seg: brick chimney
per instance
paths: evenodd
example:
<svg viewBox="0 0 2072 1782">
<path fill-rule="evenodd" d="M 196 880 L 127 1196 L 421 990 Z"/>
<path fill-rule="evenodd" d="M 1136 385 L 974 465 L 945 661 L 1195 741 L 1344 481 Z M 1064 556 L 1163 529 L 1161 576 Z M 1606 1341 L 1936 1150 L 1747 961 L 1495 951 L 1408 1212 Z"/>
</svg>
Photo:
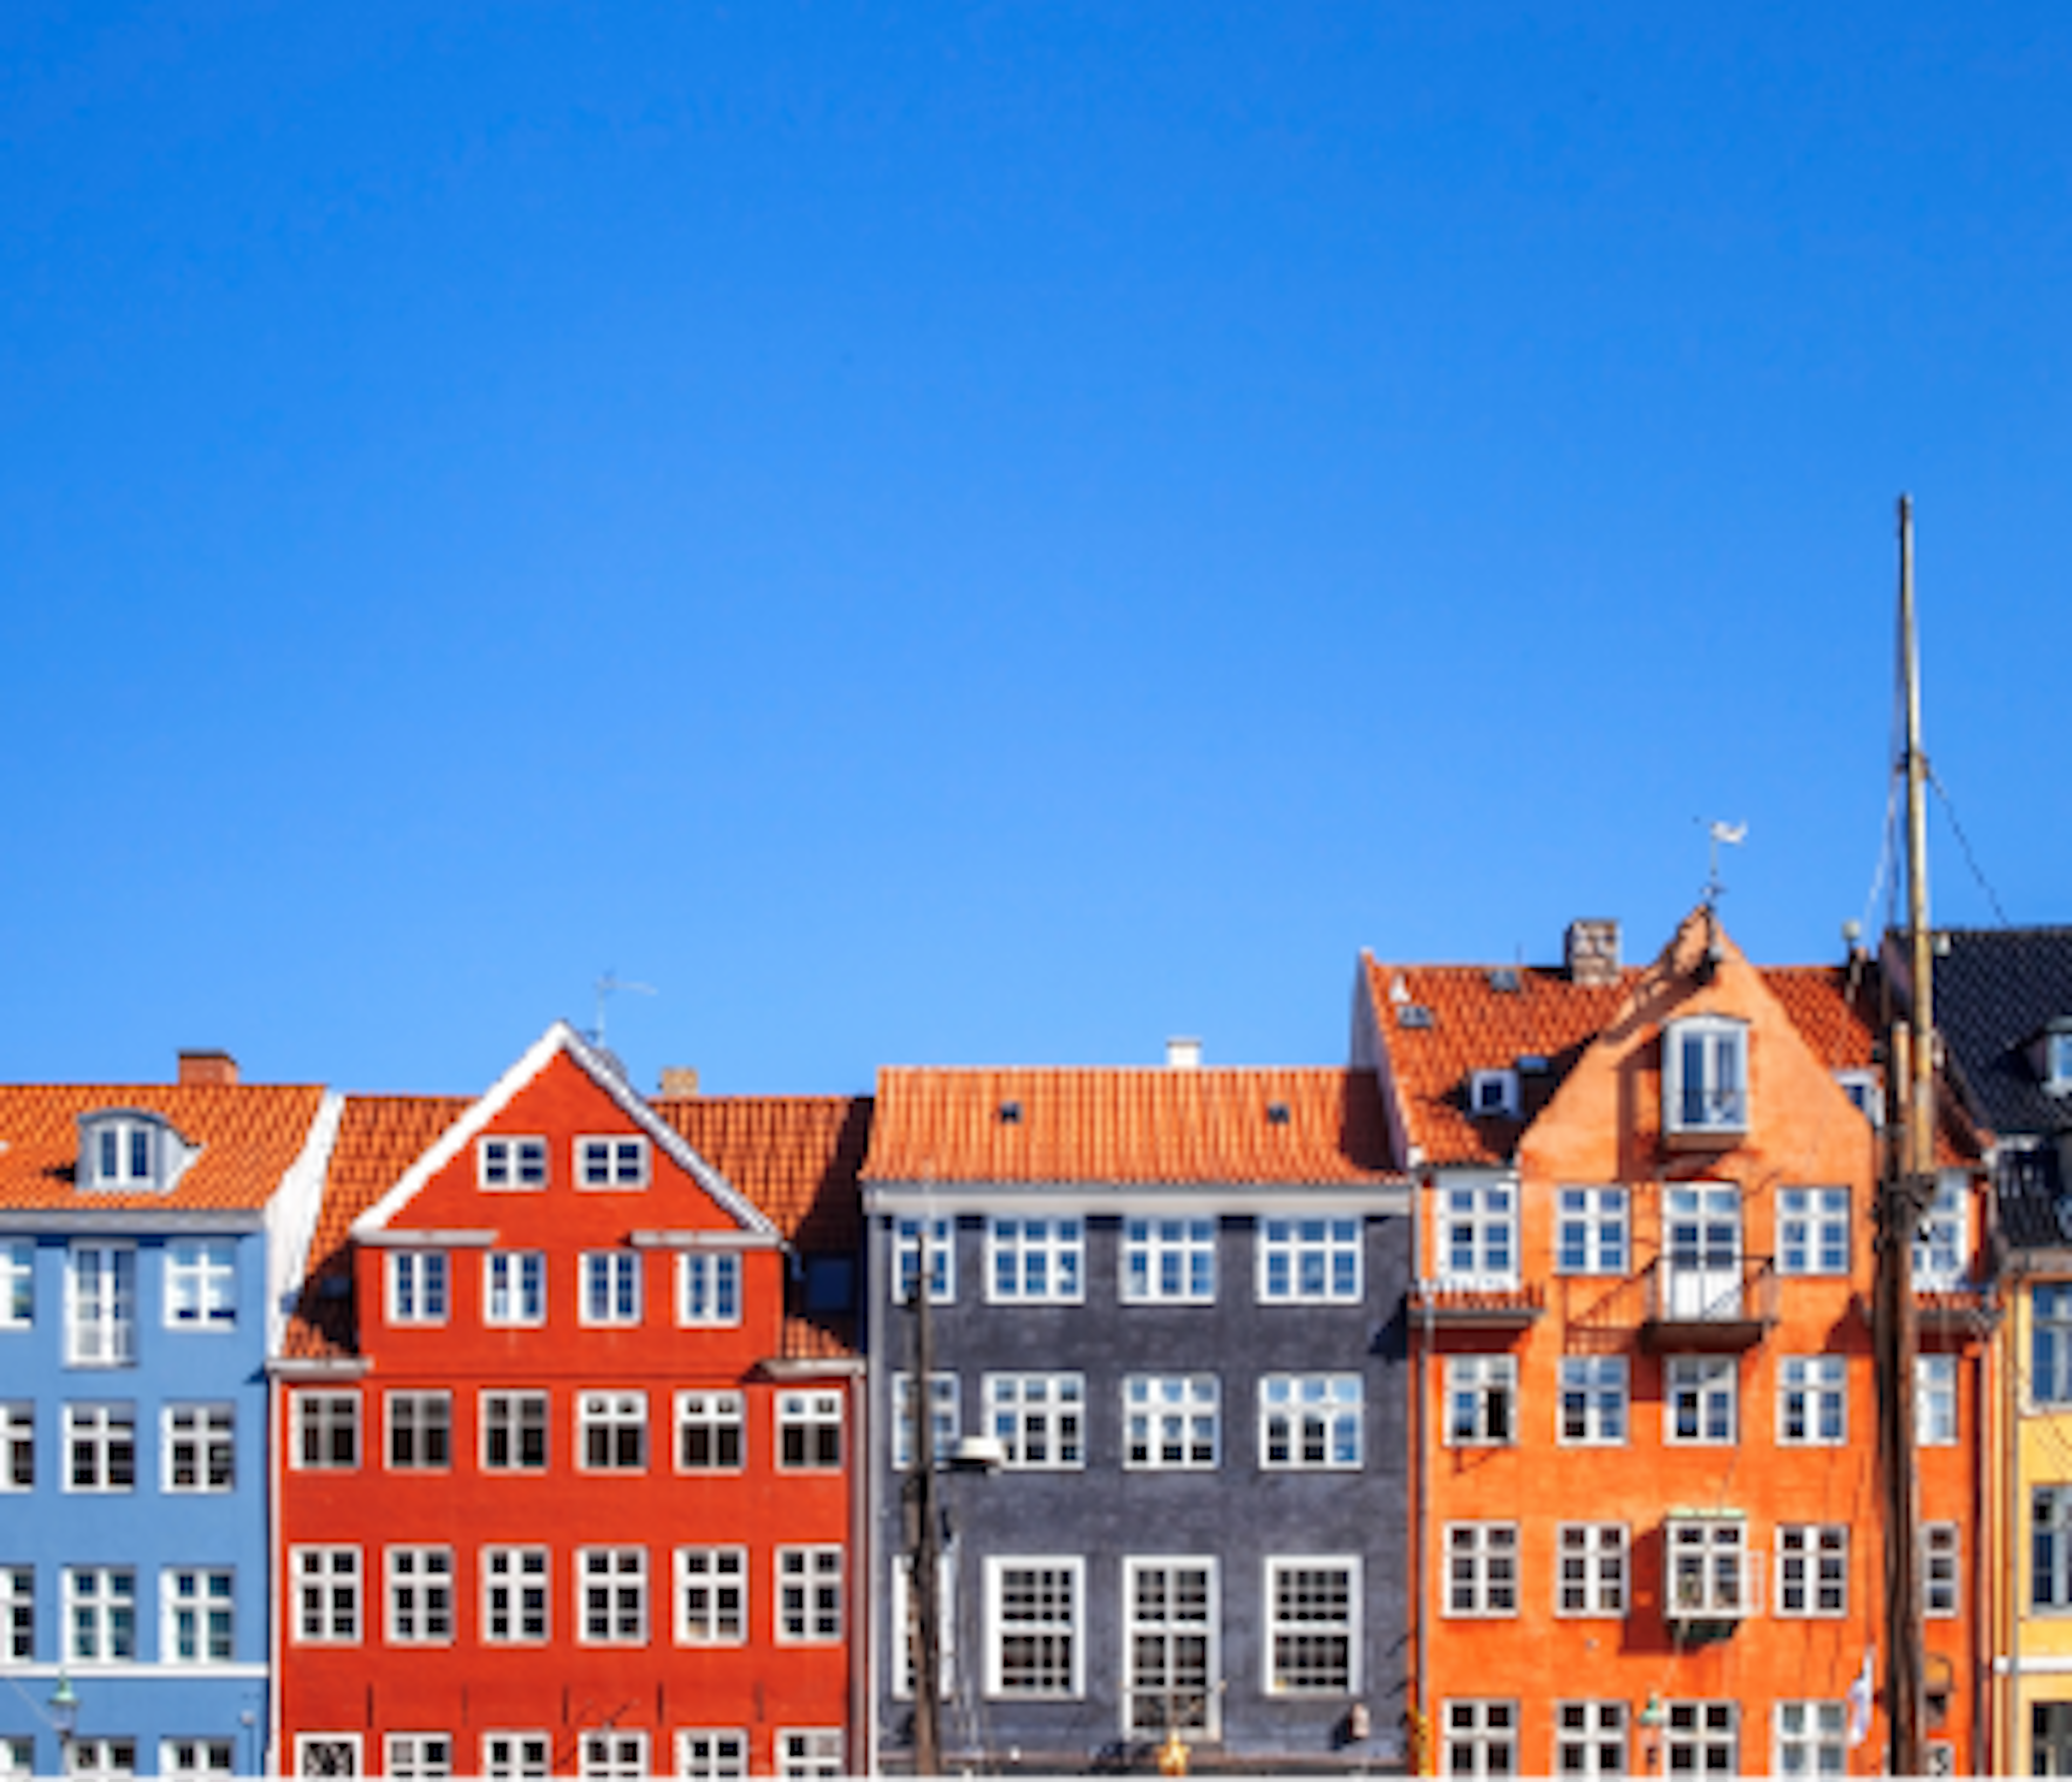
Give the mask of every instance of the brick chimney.
<svg viewBox="0 0 2072 1782">
<path fill-rule="evenodd" d="M 181 1086 L 236 1086 L 240 1080 L 236 1061 L 228 1052 L 219 1050 L 183 1050 L 179 1052 L 177 1083 Z"/>
<path fill-rule="evenodd" d="M 1619 924 L 1614 919 L 1579 919 L 1568 924 L 1564 940 L 1564 961 L 1571 982 L 1578 986 L 1601 986 L 1618 983 L 1621 973 Z"/>
<path fill-rule="evenodd" d="M 660 1072 L 658 1094 L 662 1098 L 695 1098 L 699 1093 L 699 1072 L 697 1068 L 664 1066 Z"/>
</svg>

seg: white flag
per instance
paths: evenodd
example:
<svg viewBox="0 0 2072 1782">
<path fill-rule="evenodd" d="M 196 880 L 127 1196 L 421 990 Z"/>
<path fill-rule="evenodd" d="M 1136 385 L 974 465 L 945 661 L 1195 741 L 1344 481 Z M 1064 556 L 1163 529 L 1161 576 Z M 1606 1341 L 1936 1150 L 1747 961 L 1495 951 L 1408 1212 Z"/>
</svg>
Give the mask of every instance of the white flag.
<svg viewBox="0 0 2072 1782">
<path fill-rule="evenodd" d="M 1850 1684 L 1847 1694 L 1848 1719 L 1847 1735 L 1848 1743 L 1852 1749 L 1863 1743 L 1869 1734 L 1873 1695 L 1873 1650 L 1866 1648 L 1860 1674 Z"/>
</svg>

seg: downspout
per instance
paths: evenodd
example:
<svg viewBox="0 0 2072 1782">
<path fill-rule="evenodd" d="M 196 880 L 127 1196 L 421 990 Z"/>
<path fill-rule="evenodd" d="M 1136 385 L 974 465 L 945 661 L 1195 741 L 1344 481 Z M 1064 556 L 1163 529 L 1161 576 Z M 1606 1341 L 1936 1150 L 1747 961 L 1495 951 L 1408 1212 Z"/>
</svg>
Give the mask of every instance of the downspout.
<svg viewBox="0 0 2072 1782">
<path fill-rule="evenodd" d="M 849 1613 L 852 1618 L 849 1651 L 864 1654 L 861 1663 L 852 1662 L 848 1678 L 850 1725 L 861 1731 L 867 1754 L 865 1773 L 876 1774 L 874 1743 L 872 1732 L 874 1718 L 868 1714 L 870 1609 L 873 1556 L 870 1550 L 865 1499 L 872 1475 L 867 1360 L 851 1373 L 847 1384 L 852 1408 L 851 1426 L 856 1434 L 849 1451 L 852 1484 L 847 1495 L 851 1554 Z M 848 1761 L 853 1763 L 857 1750 L 857 1739 L 853 1732 L 846 1744 Z M 864 1485 L 860 1490 L 855 1483 L 860 1474 Z M 857 1620 L 861 1622 L 861 1638 L 857 1637 Z"/>
<path fill-rule="evenodd" d="M 285 1676 L 283 1657 L 284 1624 L 289 1611 L 283 1593 L 285 1522 L 282 1512 L 284 1484 L 283 1426 L 287 1394 L 285 1388 L 269 1368 L 266 1381 L 268 1399 L 267 1438 L 269 1487 L 264 1519 L 267 1528 L 268 1571 L 269 1578 L 266 1747 L 260 1769 L 263 1776 L 281 1776 L 288 1772 L 280 1761 Z"/>
<path fill-rule="evenodd" d="M 2003 1427 L 2001 1448 L 2004 1499 L 2001 1535 L 2004 1562 L 1996 1569 L 2004 1580 L 2006 1595 L 2007 1668 L 2002 1695 L 2004 1747 L 1994 1754 L 1993 1771 L 2013 1775 L 2019 1751 L 2021 1568 L 2024 1544 L 2019 1537 L 2021 1431 L 2017 1392 L 2018 1368 L 2012 1359 L 2004 1355 L 2002 1369 Z M 2021 1271 L 2017 1261 L 2007 1326 L 2008 1345 L 2018 1344 L 2021 1334 L 2016 1313 L 2022 1303 Z"/>
<path fill-rule="evenodd" d="M 1414 1196 L 1412 1237 L 1412 1287 L 1424 1298 L 1422 1340 L 1419 1344 L 1415 1374 L 1416 1479 L 1414 1558 L 1418 1625 L 1416 1639 L 1416 1749 L 1412 1755 L 1417 1774 L 1432 1774 L 1436 1722 L 1429 1699 L 1429 1644 L 1435 1607 L 1429 1599 L 1431 1587 L 1429 1539 L 1431 1442 L 1429 1438 L 1429 1376 L 1433 1337 L 1433 1307 L 1429 1294 L 1423 1292 L 1426 1194 Z M 1432 1191 L 1436 1179 L 1429 1171 L 1424 1179 L 1427 1195 Z"/>
</svg>

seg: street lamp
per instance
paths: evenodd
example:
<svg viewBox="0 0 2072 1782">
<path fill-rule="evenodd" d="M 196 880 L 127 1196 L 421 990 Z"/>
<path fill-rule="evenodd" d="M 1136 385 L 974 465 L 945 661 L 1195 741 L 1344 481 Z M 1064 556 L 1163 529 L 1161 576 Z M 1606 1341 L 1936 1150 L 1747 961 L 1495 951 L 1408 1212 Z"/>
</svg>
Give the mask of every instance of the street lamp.
<svg viewBox="0 0 2072 1782">
<path fill-rule="evenodd" d="M 56 1689 L 47 1702 L 49 1722 L 60 1739 L 60 1775 L 69 1777 L 73 1772 L 73 1741 L 78 1722 L 79 1700 L 65 1669 L 60 1665 Z"/>
<path fill-rule="evenodd" d="M 1643 1731 L 1643 1762 L 1646 1771 L 1651 1774 L 1658 1765 L 1662 1730 L 1667 1718 L 1667 1711 L 1658 1693 L 1651 1691 L 1637 1718 Z"/>
</svg>

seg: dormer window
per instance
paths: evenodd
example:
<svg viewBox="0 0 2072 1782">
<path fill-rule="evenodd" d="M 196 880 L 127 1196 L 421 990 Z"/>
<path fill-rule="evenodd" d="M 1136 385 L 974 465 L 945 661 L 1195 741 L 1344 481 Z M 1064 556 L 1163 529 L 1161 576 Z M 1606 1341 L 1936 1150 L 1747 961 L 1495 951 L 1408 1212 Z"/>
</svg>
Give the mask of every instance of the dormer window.
<svg viewBox="0 0 2072 1782">
<path fill-rule="evenodd" d="M 1836 1080 L 1852 1103 L 1862 1113 L 1874 1127 L 1883 1126 L 1883 1099 L 1877 1072 L 1870 1069 L 1851 1068 L 1836 1072 Z"/>
<path fill-rule="evenodd" d="M 589 1137 L 578 1140 L 578 1181 L 585 1188 L 636 1188 L 646 1187 L 648 1178 L 649 1159 L 648 1139 L 639 1137 Z"/>
<path fill-rule="evenodd" d="M 1748 1035 L 1745 1023 L 1729 1018 L 1702 1015 L 1671 1023 L 1663 1030 L 1663 1129 L 1667 1136 L 1736 1135 L 1745 1131 L 1748 1125 Z"/>
<path fill-rule="evenodd" d="M 2040 1037 L 2039 1071 L 2045 1092 L 2056 1095 L 2072 1095 L 2072 1019 L 2060 1019 L 2051 1022 Z"/>
<path fill-rule="evenodd" d="M 1518 1073 L 1511 1069 L 1486 1069 L 1473 1072 L 1470 1086 L 1470 1113 L 1478 1117 L 1515 1117 L 1519 1109 Z"/>
<path fill-rule="evenodd" d="M 90 1191 L 121 1192 L 166 1192 L 172 1188 L 196 1153 L 162 1117 L 141 1110 L 113 1109 L 99 1111 L 81 1117 L 78 1186 Z"/>
</svg>

